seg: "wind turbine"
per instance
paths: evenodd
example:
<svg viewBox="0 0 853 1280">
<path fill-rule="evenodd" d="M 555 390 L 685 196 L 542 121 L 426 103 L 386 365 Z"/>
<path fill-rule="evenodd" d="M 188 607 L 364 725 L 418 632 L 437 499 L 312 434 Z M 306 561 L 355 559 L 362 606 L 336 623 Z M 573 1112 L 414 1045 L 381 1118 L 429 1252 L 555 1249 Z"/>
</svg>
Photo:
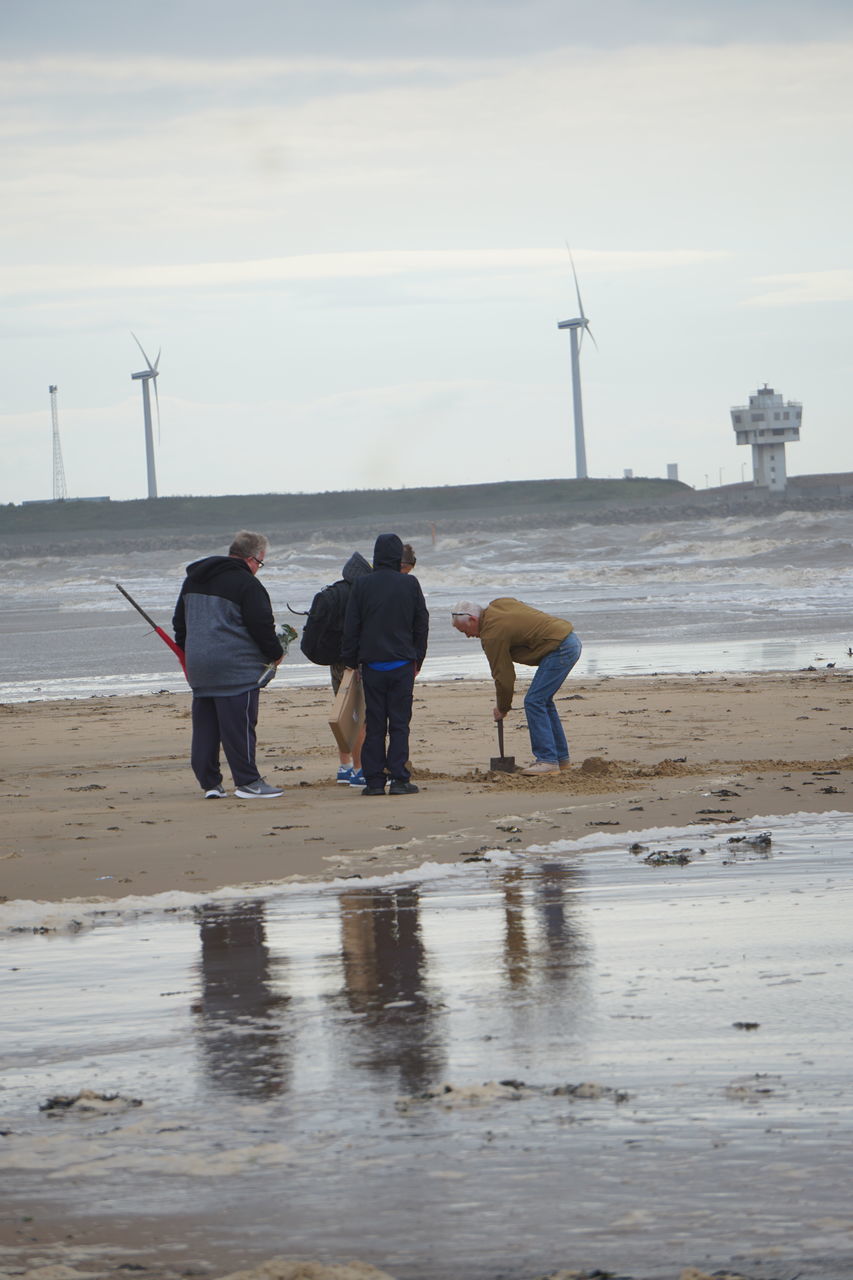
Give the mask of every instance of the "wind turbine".
<svg viewBox="0 0 853 1280">
<path fill-rule="evenodd" d="M 159 352 L 153 365 L 135 334 L 131 333 L 146 362 L 147 369 L 131 374 L 132 380 L 141 380 L 142 386 L 148 487 L 148 498 L 158 497 L 156 475 L 149 385 L 153 380 L 159 429 L 159 399 L 156 382 L 161 351 Z"/>
<path fill-rule="evenodd" d="M 558 322 L 558 330 L 566 329 L 570 330 L 574 427 L 576 462 L 576 478 L 585 480 L 588 475 L 587 468 L 581 391 L 579 357 L 584 331 L 588 332 L 593 344 L 597 347 L 584 312 L 572 252 L 567 244 L 575 285 L 579 314 L 577 318 Z"/>
</svg>

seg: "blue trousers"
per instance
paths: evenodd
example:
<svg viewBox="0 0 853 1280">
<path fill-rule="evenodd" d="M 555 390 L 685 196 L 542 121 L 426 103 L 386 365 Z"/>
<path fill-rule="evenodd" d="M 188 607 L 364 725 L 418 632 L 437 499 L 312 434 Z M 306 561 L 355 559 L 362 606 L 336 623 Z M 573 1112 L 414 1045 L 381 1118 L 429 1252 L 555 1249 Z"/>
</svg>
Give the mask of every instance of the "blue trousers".
<svg viewBox="0 0 853 1280">
<path fill-rule="evenodd" d="M 260 689 L 254 688 L 245 692 L 225 697 L 192 697 L 192 735 L 191 764 L 194 773 L 204 791 L 223 784 L 220 764 L 220 744 L 227 760 L 235 785 L 240 786 L 257 781 L 259 774 L 255 763 L 256 737 Z"/>
<path fill-rule="evenodd" d="M 580 639 L 573 630 L 557 649 L 548 654 L 541 660 L 524 699 L 524 705 L 533 756 L 538 760 L 554 763 L 569 759 L 569 749 L 563 728 L 554 703 L 554 696 L 581 655 L 582 647 Z"/>
<path fill-rule="evenodd" d="M 365 707 L 365 736 L 361 757 L 362 767 L 367 787 L 384 787 L 388 776 L 395 780 L 409 781 L 410 775 L 407 765 L 409 750 L 409 728 L 411 720 L 415 672 L 414 663 L 407 662 L 404 666 L 388 671 L 375 671 L 364 663 L 361 668 Z"/>
</svg>

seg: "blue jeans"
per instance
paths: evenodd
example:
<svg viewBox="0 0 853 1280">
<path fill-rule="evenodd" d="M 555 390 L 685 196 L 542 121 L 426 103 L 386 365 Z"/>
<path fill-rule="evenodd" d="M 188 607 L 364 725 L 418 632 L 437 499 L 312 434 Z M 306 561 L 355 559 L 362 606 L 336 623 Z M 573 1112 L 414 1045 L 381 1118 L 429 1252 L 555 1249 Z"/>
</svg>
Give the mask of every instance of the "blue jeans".
<svg viewBox="0 0 853 1280">
<path fill-rule="evenodd" d="M 557 649 L 546 655 L 541 661 L 524 699 L 524 705 L 533 756 L 538 760 L 554 763 L 569 759 L 569 749 L 563 728 L 553 701 L 555 695 L 580 657 L 582 649 L 581 641 L 573 630 Z"/>
</svg>

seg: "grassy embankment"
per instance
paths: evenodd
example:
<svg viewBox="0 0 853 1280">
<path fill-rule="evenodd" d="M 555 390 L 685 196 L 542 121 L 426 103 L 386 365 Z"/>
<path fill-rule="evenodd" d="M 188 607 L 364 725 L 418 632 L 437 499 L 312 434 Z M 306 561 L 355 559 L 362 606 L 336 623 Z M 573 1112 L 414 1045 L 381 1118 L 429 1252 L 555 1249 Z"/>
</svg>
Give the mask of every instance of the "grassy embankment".
<svg viewBox="0 0 853 1280">
<path fill-rule="evenodd" d="M 689 503 L 696 495 L 686 484 L 658 479 L 627 480 L 563 480 L 511 481 L 488 484 L 296 494 L 269 494 L 163 498 L 116 502 L 69 501 L 0 507 L 0 554 L 17 555 L 27 546 L 48 551 L 60 550 L 67 543 L 79 546 L 108 539 L 152 545 L 162 543 L 178 533 L 222 539 L 240 527 L 260 529 L 273 536 L 302 537 L 320 529 L 332 533 L 349 525 L 401 524 L 409 537 L 426 532 L 431 522 L 489 526 L 536 517 L 561 523 L 625 511 L 656 511 Z"/>
</svg>

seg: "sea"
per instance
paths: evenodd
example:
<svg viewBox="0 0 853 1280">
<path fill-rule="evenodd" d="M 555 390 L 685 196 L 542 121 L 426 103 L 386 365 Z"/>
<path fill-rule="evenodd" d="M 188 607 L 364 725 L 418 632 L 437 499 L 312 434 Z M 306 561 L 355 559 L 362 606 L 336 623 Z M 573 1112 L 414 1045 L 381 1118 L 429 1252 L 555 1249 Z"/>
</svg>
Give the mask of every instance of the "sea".
<svg viewBox="0 0 853 1280">
<path fill-rule="evenodd" d="M 676 1280 L 687 1267 L 763 1280 L 853 1280 L 850 1125 L 852 814 L 761 815 L 736 824 L 589 833 L 543 845 L 537 825 L 511 816 L 520 843 L 483 851 L 476 861 L 324 883 L 224 887 L 214 893 L 49 902 L 0 901 L 3 1092 L 0 1096 L 0 1179 L 7 1225 L 0 1224 L 0 1274 L 219 1276 L 277 1257 L 311 1259 L 318 1269 L 358 1258 L 398 1280 L 521 1280 L 579 1273 L 635 1280 Z M 581 677 L 790 670 L 852 665 L 853 511 L 526 528 L 412 537 L 432 625 L 424 679 L 473 679 L 489 675 L 479 646 L 451 629 L 452 604 L 511 595 L 571 620 L 584 641 Z M 170 651 L 116 590 L 119 582 L 166 628 L 191 550 L 163 550 L 1 560 L 0 702 L 116 696 L 187 688 Z M 315 591 L 338 576 L 351 551 L 372 549 L 317 535 L 271 549 L 263 574 L 279 622 L 298 624 Z M 293 686 L 328 682 L 293 646 L 276 679 Z"/>
<path fill-rule="evenodd" d="M 434 537 L 414 538 L 418 575 L 431 613 L 430 643 L 423 679 L 487 678 L 488 669 L 479 645 L 452 630 L 449 611 L 460 598 L 485 604 L 497 596 L 513 596 L 571 621 L 585 645 L 577 675 L 608 676 L 687 672 L 783 671 L 814 665 L 848 665 L 853 637 L 853 511 L 747 514 L 639 523 L 595 523 L 458 533 L 437 527 Z M 167 550 L 113 552 L 106 544 L 103 553 L 0 559 L 3 609 L 0 619 L 0 703 L 186 688 L 172 653 L 115 588 L 120 582 L 159 626 L 168 629 L 185 566 L 201 554 L 177 545 Z M 272 546 L 262 574 L 279 622 L 299 626 L 315 592 L 340 576 L 343 564 L 355 549 L 370 558 L 373 543 L 332 540 L 319 533 L 289 545 Z M 326 684 L 328 672 L 307 662 L 295 643 L 275 679 L 289 685 Z"/>
</svg>

